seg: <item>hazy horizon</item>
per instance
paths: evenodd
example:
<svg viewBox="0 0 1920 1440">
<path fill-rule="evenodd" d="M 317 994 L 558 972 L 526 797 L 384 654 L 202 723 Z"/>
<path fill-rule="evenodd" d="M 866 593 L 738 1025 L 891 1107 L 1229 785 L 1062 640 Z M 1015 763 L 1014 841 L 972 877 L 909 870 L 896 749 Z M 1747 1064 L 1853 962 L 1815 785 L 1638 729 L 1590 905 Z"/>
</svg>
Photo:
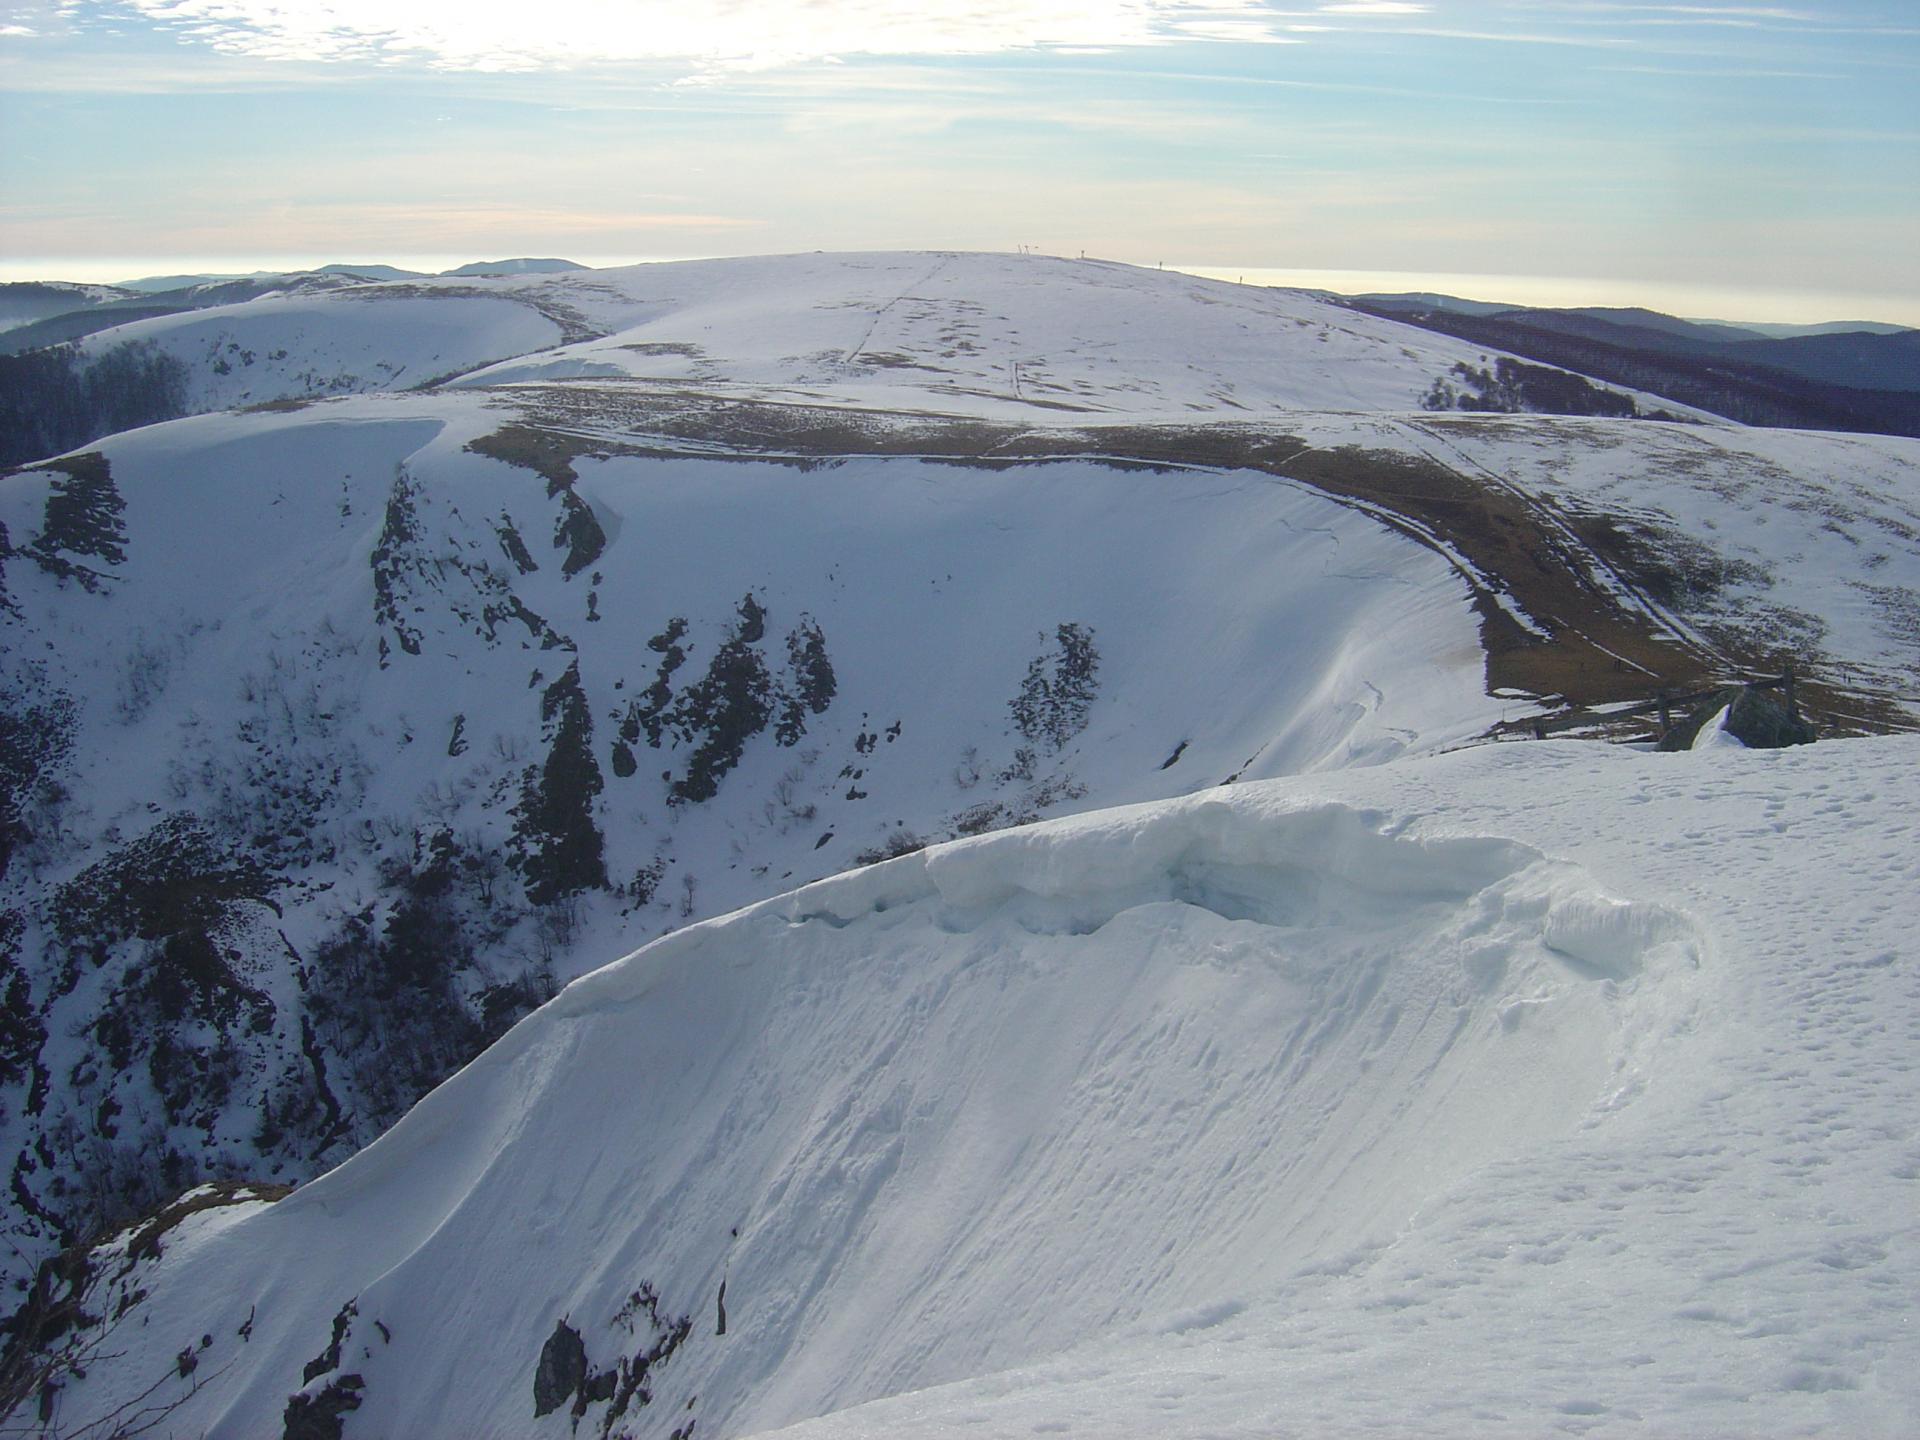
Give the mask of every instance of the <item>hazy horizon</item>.
<svg viewBox="0 0 1920 1440">
<path fill-rule="evenodd" d="M 1325 290 L 1344 295 L 1375 293 L 1439 293 L 1462 299 L 1545 307 L 1640 307 L 1694 320 L 1801 325 L 1852 321 L 1920 327 L 1920 300 L 1837 292 L 1789 293 L 1571 277 L 1376 270 L 1307 269 L 1118 259 L 1118 263 L 1178 271 L 1208 278 L 1272 286 Z M 523 257 L 455 252 L 433 255 L 378 256 L 176 257 L 76 262 L 0 260 L 0 283 L 39 281 L 122 284 L 175 275 L 245 276 L 314 270 L 329 265 L 384 265 L 431 275 L 470 263 Z M 563 255 L 547 249 L 538 258 L 563 258 L 592 268 L 730 258 L 722 255 L 606 256 Z"/>
<path fill-rule="evenodd" d="M 1744 0 L 1691 4 L 1540 0 L 990 0 L 965 8 L 827 0 L 745 0 L 710 13 L 650 0 L 476 9 L 435 0 L 337 0 L 324 8 L 239 0 L 0 0 L 0 255 L 6 270 L 84 279 L 356 261 L 554 255 L 592 261 L 853 249 L 1036 249 L 1228 274 L 1367 276 L 1356 288 L 1415 288 L 1779 320 L 1920 318 L 1920 28 L 1898 0 L 1840 0 L 1818 7 Z"/>
</svg>

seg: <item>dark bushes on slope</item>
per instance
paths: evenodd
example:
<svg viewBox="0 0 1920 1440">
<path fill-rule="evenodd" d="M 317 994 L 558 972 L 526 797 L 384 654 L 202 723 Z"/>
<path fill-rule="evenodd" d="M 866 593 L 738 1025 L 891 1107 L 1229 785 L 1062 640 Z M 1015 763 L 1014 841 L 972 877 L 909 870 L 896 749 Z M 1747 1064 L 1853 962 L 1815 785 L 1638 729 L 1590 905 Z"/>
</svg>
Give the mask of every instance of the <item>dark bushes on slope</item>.
<svg viewBox="0 0 1920 1440">
<path fill-rule="evenodd" d="M 593 806 L 605 783 L 592 755 L 592 720 L 576 662 L 542 694 L 542 717 L 547 727 L 548 755 L 542 766 L 530 767 L 525 777 L 515 838 L 518 847 L 515 862 L 525 877 L 528 900 L 543 906 L 583 890 L 608 888 L 603 837 L 593 817 Z"/>
<path fill-rule="evenodd" d="M 68 451 L 109 434 L 178 417 L 186 413 L 187 370 L 184 363 L 146 341 L 117 345 L 89 363 L 77 346 L 66 345 L 0 357 L 0 464 L 15 464 Z"/>
</svg>

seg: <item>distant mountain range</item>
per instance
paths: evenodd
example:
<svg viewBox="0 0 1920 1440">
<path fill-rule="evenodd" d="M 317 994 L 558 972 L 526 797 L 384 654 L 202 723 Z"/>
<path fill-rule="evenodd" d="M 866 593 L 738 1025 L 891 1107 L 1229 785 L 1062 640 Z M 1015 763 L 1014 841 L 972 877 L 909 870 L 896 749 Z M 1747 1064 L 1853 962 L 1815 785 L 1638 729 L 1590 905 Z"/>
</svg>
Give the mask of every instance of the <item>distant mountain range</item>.
<svg viewBox="0 0 1920 1440">
<path fill-rule="evenodd" d="M 1920 331 L 1871 320 L 1799 325 L 1685 319 L 1638 307 L 1533 308 L 1416 291 L 1335 298 L 1355 310 L 1423 328 L 1748 424 L 1920 436 Z M 568 259 L 526 257 L 465 264 L 433 275 L 382 264 L 332 263 L 307 271 L 155 276 L 109 285 L 33 282 L 0 285 L 0 356 L 60 346 L 116 327 L 283 294 L 308 294 L 371 284 L 555 276 L 588 269 Z M 1508 408 L 1488 397 L 1502 382 L 1488 369 L 1484 386 L 1474 377 L 1494 360 L 1484 354 L 1471 374 L 1448 380 L 1427 396 L 1428 408 Z M 1520 409 L 1591 413 L 1589 397 L 1552 394 L 1535 379 Z"/>
<path fill-rule="evenodd" d="M 1752 326 L 1690 321 L 1638 308 L 1550 308 L 1509 307 L 1430 294 L 1356 296 L 1346 302 L 1354 308 L 1668 398 L 1749 424 L 1920 436 L 1920 331 L 1868 322 L 1803 326 Z"/>
<path fill-rule="evenodd" d="M 109 285 L 51 281 L 0 283 L 0 354 L 18 353 L 75 340 L 108 328 L 138 320 L 238 303 L 286 290 L 311 291 L 370 283 L 451 278 L 473 278 L 560 274 L 589 268 L 570 261 L 551 257 L 472 262 L 434 275 L 381 264 L 328 264 L 311 270 L 291 272 L 260 271 L 243 274 L 186 274 L 144 277 Z"/>
</svg>

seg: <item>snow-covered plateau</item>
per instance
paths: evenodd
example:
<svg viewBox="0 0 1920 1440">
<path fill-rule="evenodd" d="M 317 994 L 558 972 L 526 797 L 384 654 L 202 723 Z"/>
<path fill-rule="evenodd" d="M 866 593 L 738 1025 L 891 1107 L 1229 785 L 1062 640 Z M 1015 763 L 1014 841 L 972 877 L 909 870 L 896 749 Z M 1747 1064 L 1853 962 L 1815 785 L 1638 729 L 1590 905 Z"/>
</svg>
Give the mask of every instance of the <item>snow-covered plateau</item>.
<svg viewBox="0 0 1920 1440">
<path fill-rule="evenodd" d="M 80 343 L 177 386 L 188 417 L 115 434 L 0 477 L 0 1134 L 8 1321 L 0 1425 L 60 1436 L 703 1435 L 1567 1433 L 1902 1435 L 1915 1429 L 1916 896 L 1920 669 L 1920 440 L 1742 428 L 1536 366 L 1470 412 L 1456 404 L 1502 357 L 1317 297 L 1042 256 L 806 256 L 313 288 L 116 326 Z M 1728 681 L 1787 672 L 1820 745 L 1748 752 L 1719 727 Z M 1685 754 L 1539 733 L 1646 742 L 1662 709 L 1710 720 Z"/>
</svg>

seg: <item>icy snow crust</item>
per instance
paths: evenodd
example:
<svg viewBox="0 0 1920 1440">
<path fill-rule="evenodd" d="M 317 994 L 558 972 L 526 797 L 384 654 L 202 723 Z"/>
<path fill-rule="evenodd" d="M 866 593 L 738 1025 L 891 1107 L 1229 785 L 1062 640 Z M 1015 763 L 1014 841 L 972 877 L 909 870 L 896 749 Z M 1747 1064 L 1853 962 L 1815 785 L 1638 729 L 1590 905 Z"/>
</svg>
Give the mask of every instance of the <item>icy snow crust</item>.
<svg viewBox="0 0 1920 1440">
<path fill-rule="evenodd" d="M 127 1344 L 171 1357 L 183 1335 L 215 1334 L 202 1387 L 170 1418 L 185 1433 L 267 1434 L 346 1300 L 358 1306 L 341 1367 L 366 1381 L 353 1429 L 392 1434 L 566 1434 L 563 1414 L 532 1423 L 532 1375 L 541 1346 L 562 1316 L 604 1357 L 623 1343 L 612 1316 L 642 1281 L 695 1323 L 692 1339 L 652 1380 L 655 1422 L 692 1409 L 704 1433 L 741 1434 L 904 1391 L 1024 1365 L 1091 1343 L 1186 1351 L 1186 1335 L 1263 1328 L 1294 1316 L 1299 1286 L 1326 1297 L 1429 1243 L 1431 1224 L 1500 1173 L 1505 1186 L 1567 1188 L 1580 1148 L 1644 1135 L 1637 1114 L 1702 1062 L 1691 1030 L 1717 986 L 1704 927 L 1677 907 L 1616 895 L 1589 871 L 1499 830 L 1563 832 L 1570 814 L 1635 786 L 1651 797 L 1688 780 L 1725 811 L 1741 804 L 1699 758 L 1627 758 L 1546 744 L 1392 767 L 1378 781 L 1273 782 L 957 842 L 814 886 L 670 936 L 573 984 L 356 1158 L 277 1205 L 216 1212 L 132 1281 L 153 1291 Z M 1496 1206 L 1452 1263 L 1520 1264 L 1551 1208 Z M 135 1358 L 72 1387 L 62 1418 L 103 1412 L 154 1369 Z M 1091 1426 L 1102 1433 L 1164 1429 L 1186 1406 L 1133 1399 Z M 1484 816 L 1506 791 L 1550 788 L 1545 812 Z M 1441 1275 L 1404 1304 L 1459 1304 Z M 1417 1414 L 1431 1399 L 1413 1366 L 1399 1402 Z M 1256 1349 L 1246 1357 L 1268 1387 L 1290 1388 Z M 1587 1316 L 1591 1350 L 1614 1322 Z M 722 1278 L 730 1326 L 713 1334 Z M 876 1434 L 903 1422 L 896 1409 L 876 1413 Z M 1451 1355 L 1462 1337 L 1429 1333 Z"/>
<path fill-rule="evenodd" d="M 1580 859 L 1589 874 L 1667 907 L 1600 933 L 1688 917 L 1700 970 L 1690 971 L 1684 940 L 1615 991 L 1630 1059 L 1573 1129 L 1526 1143 L 1455 1184 L 1434 1189 L 1398 1229 L 1183 1310 L 1174 1307 L 1037 1364 L 899 1397 L 778 1431 L 784 1440 L 1044 1433 L 1251 1437 L 1350 1435 L 1908 1436 L 1920 1411 L 1920 1351 L 1910 1319 L 1920 1284 L 1920 1149 L 1912 1122 L 1920 1096 L 1920 996 L 1914 965 L 1916 740 L 1902 737 L 1772 753 L 1728 749 L 1654 758 L 1568 741 L 1478 751 L 1323 781 L 1281 782 L 1263 792 L 1379 800 L 1451 828 L 1487 826 Z M 1566 1005 L 1565 995 L 1517 1013 L 1522 1028 Z M 1622 915 L 1590 894 L 1555 903 Z M 1242 1253 L 1256 1269 L 1270 1253 L 1253 1238 Z"/>
</svg>

